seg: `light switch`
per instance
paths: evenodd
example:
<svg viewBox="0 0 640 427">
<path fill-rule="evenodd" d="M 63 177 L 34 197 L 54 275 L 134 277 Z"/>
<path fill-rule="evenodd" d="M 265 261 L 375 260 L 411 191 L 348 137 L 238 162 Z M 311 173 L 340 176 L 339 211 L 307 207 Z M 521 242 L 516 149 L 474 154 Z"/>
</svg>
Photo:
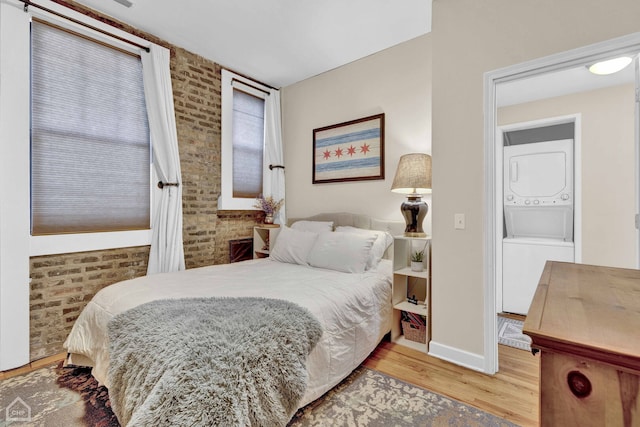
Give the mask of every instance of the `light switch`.
<svg viewBox="0 0 640 427">
<path fill-rule="evenodd" d="M 456 213 L 458 214 L 454 214 L 454 228 L 457 229 L 465 229 L 465 214 L 461 213 Z"/>
</svg>

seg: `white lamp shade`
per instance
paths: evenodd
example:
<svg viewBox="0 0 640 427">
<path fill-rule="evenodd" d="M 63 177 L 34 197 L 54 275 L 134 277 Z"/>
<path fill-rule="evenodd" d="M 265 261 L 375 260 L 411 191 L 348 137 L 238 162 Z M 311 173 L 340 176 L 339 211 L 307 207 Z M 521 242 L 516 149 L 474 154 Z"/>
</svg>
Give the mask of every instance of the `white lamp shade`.
<svg viewBox="0 0 640 427">
<path fill-rule="evenodd" d="M 431 193 L 432 181 L 432 159 L 430 155 L 422 153 L 413 153 L 401 156 L 398 165 L 391 189 L 392 192 L 404 194 L 426 194 Z"/>
</svg>

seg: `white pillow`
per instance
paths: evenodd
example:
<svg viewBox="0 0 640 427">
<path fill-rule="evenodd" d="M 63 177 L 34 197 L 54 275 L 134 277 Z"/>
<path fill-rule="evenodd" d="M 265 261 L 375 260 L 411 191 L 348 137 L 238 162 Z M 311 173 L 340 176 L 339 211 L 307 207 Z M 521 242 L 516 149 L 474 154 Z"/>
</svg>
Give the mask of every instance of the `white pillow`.
<svg viewBox="0 0 640 427">
<path fill-rule="evenodd" d="M 387 231 L 371 230 L 363 229 L 350 226 L 338 226 L 335 231 L 338 232 L 344 232 L 370 236 L 372 235 L 376 236 L 367 265 L 366 270 L 375 268 L 383 257 L 386 250 L 393 242 L 393 238 Z"/>
<path fill-rule="evenodd" d="M 308 265 L 308 255 L 318 236 L 318 233 L 297 230 L 284 226 L 276 238 L 274 245 L 270 252 L 270 258 L 275 261 L 304 265 Z"/>
<path fill-rule="evenodd" d="M 314 267 L 324 268 L 349 273 L 364 273 L 376 235 L 367 236 L 353 233 L 320 233 L 311 250 L 308 257 L 309 264 Z"/>
<path fill-rule="evenodd" d="M 298 230 L 307 231 L 318 233 L 327 232 L 333 232 L 333 221 L 316 221 L 300 220 L 292 224 L 291 228 Z"/>
</svg>

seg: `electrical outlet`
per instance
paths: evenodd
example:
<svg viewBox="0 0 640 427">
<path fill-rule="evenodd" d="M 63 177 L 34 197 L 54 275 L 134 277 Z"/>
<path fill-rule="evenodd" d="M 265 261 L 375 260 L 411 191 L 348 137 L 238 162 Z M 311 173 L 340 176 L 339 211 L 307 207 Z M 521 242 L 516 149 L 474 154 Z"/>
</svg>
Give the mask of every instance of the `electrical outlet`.
<svg viewBox="0 0 640 427">
<path fill-rule="evenodd" d="M 454 228 L 457 229 L 461 229 L 459 230 L 465 229 L 465 214 L 461 213 L 456 213 L 458 214 L 454 214 Z"/>
</svg>

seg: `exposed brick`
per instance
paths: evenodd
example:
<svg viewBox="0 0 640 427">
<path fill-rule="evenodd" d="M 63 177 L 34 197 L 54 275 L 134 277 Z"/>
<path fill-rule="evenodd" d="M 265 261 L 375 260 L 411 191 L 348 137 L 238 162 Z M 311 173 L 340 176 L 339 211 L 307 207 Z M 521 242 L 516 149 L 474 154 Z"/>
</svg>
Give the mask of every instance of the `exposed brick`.
<svg viewBox="0 0 640 427">
<path fill-rule="evenodd" d="M 86 266 L 85 269 L 86 272 L 91 272 L 101 270 L 106 270 L 111 269 L 113 268 L 113 264 L 103 264 L 101 265 L 96 265 Z"/>
</svg>

